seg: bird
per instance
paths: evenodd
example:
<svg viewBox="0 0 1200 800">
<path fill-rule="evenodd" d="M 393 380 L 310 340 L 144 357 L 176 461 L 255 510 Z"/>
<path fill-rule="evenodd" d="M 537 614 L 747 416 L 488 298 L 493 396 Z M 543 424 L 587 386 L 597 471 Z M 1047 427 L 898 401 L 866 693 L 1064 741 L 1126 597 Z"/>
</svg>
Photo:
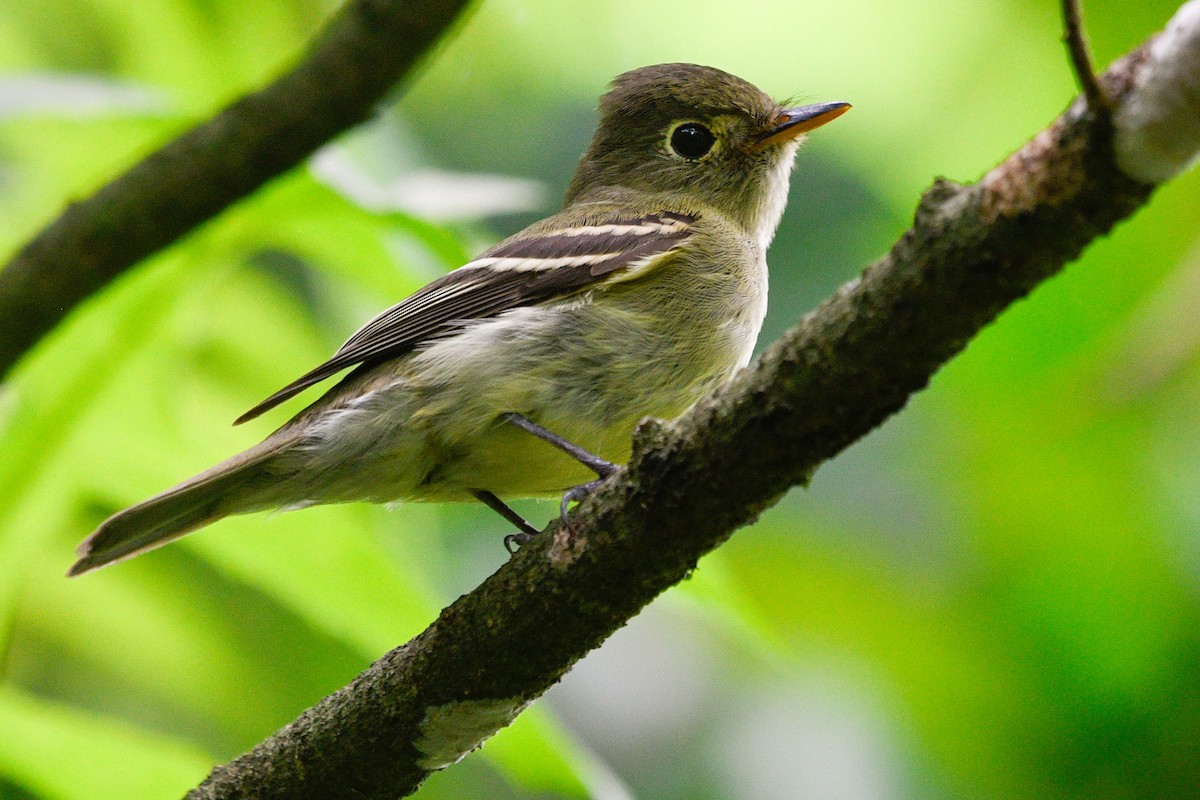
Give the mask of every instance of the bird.
<svg viewBox="0 0 1200 800">
<path fill-rule="evenodd" d="M 617 76 L 599 101 L 599 123 L 565 193 L 562 210 L 500 242 L 365 323 L 332 357 L 255 406 L 234 423 L 243 423 L 348 369 L 343 378 L 259 444 L 151 498 L 111 515 L 81 543 L 70 577 L 152 550 L 230 515 L 342 502 L 481 501 L 500 513 L 520 531 L 504 540 L 511 550 L 539 533 L 507 504 L 514 498 L 561 496 L 563 513 L 629 458 L 634 427 L 644 417 L 675 418 L 748 364 L 766 313 L 768 280 L 765 256 L 785 208 L 795 154 L 805 134 L 849 110 L 843 101 L 787 107 L 745 80 L 713 67 L 673 62 L 639 68 Z"/>
</svg>

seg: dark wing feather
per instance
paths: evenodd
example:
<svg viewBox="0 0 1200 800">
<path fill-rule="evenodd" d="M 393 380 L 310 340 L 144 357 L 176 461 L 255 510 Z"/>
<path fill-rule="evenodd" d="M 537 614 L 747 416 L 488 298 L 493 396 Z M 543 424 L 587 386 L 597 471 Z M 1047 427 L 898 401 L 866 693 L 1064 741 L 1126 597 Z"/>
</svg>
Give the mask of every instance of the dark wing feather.
<svg viewBox="0 0 1200 800">
<path fill-rule="evenodd" d="M 640 270 L 657 257 L 678 248 L 691 233 L 697 217 L 673 212 L 661 212 L 634 218 L 615 218 L 503 241 L 473 261 L 436 280 L 365 324 L 328 360 L 264 400 L 234 422 L 241 425 L 312 386 L 353 365 L 376 363 L 406 354 L 425 341 L 470 320 L 485 319 L 514 308 L 536 304 L 556 297 L 575 293 Z"/>
</svg>

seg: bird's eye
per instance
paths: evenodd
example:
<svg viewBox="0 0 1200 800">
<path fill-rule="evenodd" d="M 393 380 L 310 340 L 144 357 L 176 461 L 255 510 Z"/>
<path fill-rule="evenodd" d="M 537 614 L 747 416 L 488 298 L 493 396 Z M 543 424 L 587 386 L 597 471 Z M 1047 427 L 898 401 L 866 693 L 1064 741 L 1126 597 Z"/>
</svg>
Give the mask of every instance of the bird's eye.
<svg viewBox="0 0 1200 800">
<path fill-rule="evenodd" d="M 716 140 L 711 131 L 706 127 L 698 123 L 690 122 L 678 126 L 671 134 L 670 143 L 672 149 L 680 156 L 686 159 L 693 160 L 701 158 L 711 150 Z"/>
</svg>

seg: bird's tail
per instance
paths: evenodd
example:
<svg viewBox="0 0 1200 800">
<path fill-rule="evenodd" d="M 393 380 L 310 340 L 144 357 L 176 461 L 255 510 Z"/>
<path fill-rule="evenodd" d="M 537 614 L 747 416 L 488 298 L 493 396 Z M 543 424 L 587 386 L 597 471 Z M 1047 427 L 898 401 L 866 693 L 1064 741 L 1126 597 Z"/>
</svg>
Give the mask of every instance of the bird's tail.
<svg viewBox="0 0 1200 800">
<path fill-rule="evenodd" d="M 186 534 L 229 515 L 273 508 L 281 504 L 271 497 L 271 488 L 279 479 L 268 470 L 269 460 L 278 453 L 279 447 L 269 439 L 256 447 L 232 458 L 168 490 L 117 513 L 105 520 L 77 549 L 78 560 L 66 574 L 71 577 L 129 558 L 166 544 Z"/>
</svg>

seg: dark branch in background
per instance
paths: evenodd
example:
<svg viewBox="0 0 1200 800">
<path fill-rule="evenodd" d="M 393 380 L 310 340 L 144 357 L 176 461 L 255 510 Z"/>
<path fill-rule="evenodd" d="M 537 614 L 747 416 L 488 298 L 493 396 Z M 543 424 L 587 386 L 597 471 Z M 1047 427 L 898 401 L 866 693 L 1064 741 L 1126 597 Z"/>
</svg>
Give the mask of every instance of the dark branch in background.
<svg viewBox="0 0 1200 800">
<path fill-rule="evenodd" d="M 1064 38 L 1078 82 L 1090 108 L 1098 115 L 1107 115 L 1111 110 L 1111 102 L 1096 77 L 1093 67 L 1089 48 L 1083 26 L 1080 0 L 1062 0 L 1065 33 Z"/>
<path fill-rule="evenodd" d="M 368 118 L 376 104 L 448 27 L 470 0 L 349 0 L 317 36 L 303 60 L 292 70 L 261 90 L 243 97 L 212 118 L 175 139 L 88 198 L 71 204 L 58 218 L 21 248 L 0 273 L 0 376 L 9 371 L 27 350 L 62 320 L 71 309 L 141 259 L 156 252 L 276 176 L 293 167 L 329 139 Z"/>
<path fill-rule="evenodd" d="M 1146 201 L 1153 187 L 1127 177 L 1115 164 L 1110 125 L 1079 103 L 973 186 L 938 181 L 921 200 L 913 226 L 888 254 L 812 313 L 731 383 L 676 422 L 643 424 L 629 468 L 608 481 L 579 509 L 568 528 L 553 527 L 472 592 L 452 604 L 417 638 L 389 653 L 350 684 L 232 763 L 217 768 L 189 798 L 391 798 L 412 793 L 432 770 L 447 766 L 513 717 L 657 595 L 686 577 L 699 560 L 829 459 L 892 415 L 981 329 Z M 1144 47 L 1112 67 L 1101 80 L 1117 108 L 1138 88 L 1150 57 Z"/>
</svg>

